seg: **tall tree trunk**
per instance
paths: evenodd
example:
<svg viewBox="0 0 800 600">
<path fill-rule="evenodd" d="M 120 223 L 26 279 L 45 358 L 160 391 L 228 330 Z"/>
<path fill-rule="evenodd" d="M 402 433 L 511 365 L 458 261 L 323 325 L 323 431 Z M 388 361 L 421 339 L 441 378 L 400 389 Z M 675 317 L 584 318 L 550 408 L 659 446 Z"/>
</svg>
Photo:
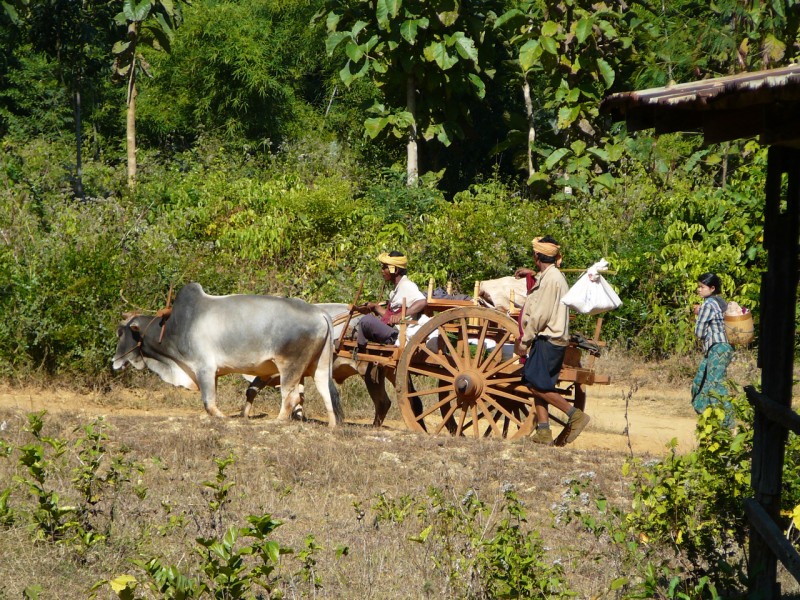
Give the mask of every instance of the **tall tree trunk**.
<svg viewBox="0 0 800 600">
<path fill-rule="evenodd" d="M 529 179 L 533 176 L 535 172 L 532 159 L 532 151 L 535 140 L 535 129 L 533 108 L 529 83 L 525 77 L 522 85 L 528 123 L 528 134 L 527 153 L 528 171 Z"/>
<path fill-rule="evenodd" d="M 129 92 L 129 97 L 127 105 L 126 139 L 127 151 L 127 167 L 128 187 L 131 189 L 135 188 L 137 167 L 136 158 L 135 114 L 135 100 L 137 92 L 135 82 L 132 82 Z"/>
<path fill-rule="evenodd" d="M 136 89 L 136 76 L 137 58 L 136 47 L 138 40 L 139 22 L 128 22 L 128 35 L 131 45 L 130 50 L 131 56 L 130 69 L 127 90 L 127 105 L 126 136 L 127 158 L 127 171 L 128 185 L 129 189 L 135 188 L 137 170 L 136 157 L 135 112 L 137 90 Z"/>
<path fill-rule="evenodd" d="M 407 79 L 407 110 L 412 116 L 412 123 L 409 127 L 408 132 L 407 155 L 407 186 L 412 187 L 417 186 L 418 174 L 418 157 L 417 136 L 415 91 L 415 81 L 413 75 L 409 75 Z"/>
<path fill-rule="evenodd" d="M 81 111 L 80 78 L 78 81 L 78 87 L 75 91 L 75 112 L 76 134 L 76 180 L 74 190 L 75 195 L 81 200 L 84 201 L 84 193 L 82 185 L 82 134 Z"/>
</svg>

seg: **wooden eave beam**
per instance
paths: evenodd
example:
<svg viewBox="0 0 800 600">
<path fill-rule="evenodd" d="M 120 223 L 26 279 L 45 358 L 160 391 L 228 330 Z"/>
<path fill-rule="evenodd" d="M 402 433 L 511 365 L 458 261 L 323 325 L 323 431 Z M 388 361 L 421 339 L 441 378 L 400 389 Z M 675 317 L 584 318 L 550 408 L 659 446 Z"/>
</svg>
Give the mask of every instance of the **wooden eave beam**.
<svg viewBox="0 0 800 600">
<path fill-rule="evenodd" d="M 686 110 L 679 108 L 669 110 L 656 111 L 655 128 L 656 135 L 678 132 L 700 132 L 703 122 L 702 114 L 696 111 Z"/>
<path fill-rule="evenodd" d="M 765 128 L 764 118 L 766 113 L 761 106 L 738 109 L 717 111 L 704 113 L 702 126 L 705 145 L 734 140 L 734 139 L 755 137 L 761 134 Z"/>
<path fill-rule="evenodd" d="M 710 112 L 704 115 L 703 129 L 706 145 L 735 139 L 759 136 L 761 145 L 783 144 L 787 145 L 800 142 L 800 102 L 778 103 L 756 105 L 745 108 Z"/>
<path fill-rule="evenodd" d="M 800 145 L 800 100 L 800 85 L 794 80 L 780 86 L 764 85 L 757 88 L 742 87 L 727 89 L 702 83 L 696 85 L 637 92 L 630 95 L 613 97 L 601 107 L 601 111 L 609 113 L 613 120 L 625 120 L 630 132 L 653 128 L 656 134 L 704 131 L 706 144 L 717 143 L 742 138 L 761 136 L 762 144 Z M 738 84 L 742 86 L 743 78 L 738 78 Z"/>
<path fill-rule="evenodd" d="M 631 109 L 625 114 L 626 124 L 629 131 L 637 131 L 647 129 L 655 129 L 655 134 L 671 133 L 681 131 L 698 131 L 702 122 L 697 113 L 675 109 L 667 109 L 657 106 L 643 106 Z"/>
<path fill-rule="evenodd" d="M 653 128 L 657 135 L 679 132 L 703 132 L 706 145 L 717 143 L 760 136 L 760 142 L 765 145 L 775 144 L 790 145 L 800 144 L 800 101 L 725 108 L 716 105 L 701 109 L 697 106 L 644 105 L 629 108 L 624 115 L 629 132 Z"/>
</svg>

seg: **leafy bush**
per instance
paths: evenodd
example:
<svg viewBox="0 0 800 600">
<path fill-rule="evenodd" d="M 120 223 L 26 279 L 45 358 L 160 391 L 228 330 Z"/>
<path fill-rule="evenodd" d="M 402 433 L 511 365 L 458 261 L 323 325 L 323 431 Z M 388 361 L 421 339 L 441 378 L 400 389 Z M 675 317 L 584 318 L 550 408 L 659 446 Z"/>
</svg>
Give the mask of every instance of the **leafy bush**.
<svg viewBox="0 0 800 600">
<path fill-rule="evenodd" d="M 199 3 L 185 7 L 183 25 L 175 31 L 172 53 L 152 56 L 154 80 L 142 82 L 140 129 L 155 144 L 165 145 L 184 139 L 190 142 L 202 131 L 212 131 L 231 142 L 249 141 L 251 145 L 263 145 L 261 149 L 274 150 L 288 138 L 301 137 L 300 133 L 319 122 L 321 111 L 311 110 L 311 101 L 322 103 L 325 99 L 316 97 L 320 90 L 308 82 L 327 78 L 322 69 L 326 63 L 322 30 L 307 26 L 316 9 L 314 3 L 247 0 L 242 2 Z"/>
<path fill-rule="evenodd" d="M 143 468 L 127 456 L 128 449 L 114 447 L 109 438 L 101 418 L 81 428 L 83 435 L 73 441 L 46 435 L 44 431 L 44 412 L 29 414 L 26 432 L 31 436 L 28 443 L 16 446 L 3 444 L 5 459 L 16 457 L 19 470 L 13 479 L 15 485 L 0 491 L 0 522 L 5 526 L 17 525 L 28 526 L 32 539 L 63 545 L 79 560 L 106 540 L 112 533 L 115 512 L 124 495 L 133 493 L 141 499 L 144 493 L 132 480 L 134 474 L 143 472 Z M 68 479 L 71 485 L 65 487 L 61 484 L 65 473 L 71 473 Z"/>
<path fill-rule="evenodd" d="M 629 477 L 633 499 L 630 508 L 615 506 L 595 488 L 590 474 L 572 479 L 569 491 L 555 511 L 557 526 L 576 524 L 602 541 L 602 557 L 616 570 L 610 573 L 609 590 L 624 598 L 664 598 L 688 600 L 714 599 L 741 596 L 746 586 L 745 541 L 746 523 L 742 500 L 751 493 L 749 484 L 752 443 L 752 411 L 741 393 L 733 402 L 738 416 L 738 431 L 732 431 L 722 425 L 725 413 L 719 408 L 708 408 L 697 423 L 697 449 L 681 454 L 676 453 L 677 440 L 672 441 L 669 454 L 662 459 L 633 459 L 626 464 L 623 473 Z M 788 461 L 787 473 L 797 468 Z"/>
<path fill-rule="evenodd" d="M 115 237 L 119 212 L 113 203 L 94 203 L 86 205 L 65 202 L 60 204 L 49 203 L 38 221 L 28 221 L 32 228 L 26 231 L 15 228 L 9 231 L 17 243 L 6 249 L 1 258 L 11 293 L 1 299 L 8 334 L 0 344 L 0 352 L 9 370 L 41 370 L 51 374 L 59 372 L 90 373 L 108 360 L 108 342 L 105 336 L 114 320 L 110 300 L 117 296 L 120 286 L 115 264 L 108 259 L 117 252 L 118 243 Z M 25 203 L 20 208 L 23 213 L 30 204 Z"/>
<path fill-rule="evenodd" d="M 103 580 L 96 583 L 93 590 L 108 584 L 121 600 L 132 600 L 139 597 L 135 592 L 140 585 L 163 598 L 187 599 L 208 597 L 234 600 L 257 597 L 283 597 L 279 590 L 274 590 L 280 580 L 274 573 L 280 562 L 281 555 L 290 553 L 291 549 L 283 547 L 269 537 L 282 524 L 268 514 L 246 517 L 250 525 L 243 527 L 230 527 L 221 538 L 198 538 L 195 550 L 199 560 L 201 573 L 196 577 L 185 576 L 176 566 L 166 565 L 158 557 L 133 561 L 149 578 L 141 583 L 133 576 L 129 574 L 118 576 L 111 580 Z M 255 563 L 247 561 L 251 556 Z"/>
<path fill-rule="evenodd" d="M 715 268 L 723 278 L 726 296 L 753 310 L 757 318 L 758 271 L 763 267 L 758 191 L 763 181 L 763 150 L 750 149 L 758 168 L 753 175 L 730 175 L 726 189 L 708 192 L 675 172 L 648 173 L 643 162 L 630 155 L 621 163 L 628 185 L 613 196 L 562 195 L 558 201 L 524 201 L 520 190 L 495 178 L 471 186 L 447 201 L 437 187 L 437 174 L 423 176 L 420 187 L 408 189 L 398 171 L 385 170 L 378 179 L 368 180 L 349 159 L 346 149 L 297 143 L 281 154 L 257 157 L 239 147 L 204 134 L 193 148 L 168 159 L 144 150 L 138 188 L 128 192 L 122 171 L 94 159 L 85 163 L 85 186 L 92 199 L 82 204 L 71 200 L 70 148 L 40 139 L 3 141 L 0 225 L 0 317 L 0 369 L 7 377 L 33 373 L 81 375 L 84 380 L 103 380 L 114 342 L 113 329 L 122 311 L 135 307 L 154 311 L 163 306 L 168 288 L 197 280 L 211 293 L 274 293 L 318 301 L 351 301 L 362 280 L 365 298 L 378 298 L 382 285 L 374 259 L 380 252 L 396 249 L 409 253 L 411 278 L 424 288 L 431 276 L 440 285 L 451 280 L 461 292 L 472 293 L 474 281 L 507 275 L 531 262 L 530 238 L 548 232 L 564 244 L 566 268 L 583 268 L 606 256 L 617 273 L 607 277 L 623 299 L 622 307 L 606 316 L 603 338 L 648 358 L 689 352 L 695 345 L 689 313 L 697 274 Z M 575 329 L 587 328 L 585 320 L 577 319 Z M 132 305 L 121 302 L 119 290 Z"/>
<path fill-rule="evenodd" d="M 413 515 L 421 531 L 411 540 L 423 545 L 433 566 L 445 575 L 448 587 L 440 592 L 442 596 L 465 598 L 561 598 L 574 596 L 565 580 L 561 563 L 548 560 L 540 535 L 527 527 L 526 511 L 510 485 L 505 485 L 502 501 L 492 506 L 480 500 L 475 490 L 469 490 L 460 498 L 451 499 L 440 489 L 430 488 L 424 500 L 406 496 L 394 500 L 382 494 L 374 506 L 376 522 L 402 523 Z"/>
<path fill-rule="evenodd" d="M 87 562 L 89 552 L 97 552 L 121 542 L 114 524 L 121 511 L 131 508 L 130 495 L 142 500 L 148 493 L 133 478 L 144 473 L 144 467 L 127 456 L 129 449 L 113 445 L 101 418 L 79 429 L 80 435 L 73 440 L 52 437 L 45 434 L 45 412 L 28 414 L 27 432 L 31 441 L 18 445 L 0 442 L 0 459 L 16 460 L 19 468 L 11 487 L 0 489 L 0 527 L 28 527 L 31 539 L 61 546 L 75 560 Z M 212 530 L 224 530 L 222 536 L 200 536 L 196 538 L 196 562 L 190 566 L 197 569 L 196 576 L 186 576 L 175 566 L 165 565 L 159 557 L 147 557 L 133 561 L 148 577 L 141 584 L 133 575 L 125 574 L 97 582 L 92 590 L 108 585 L 120 598 L 131 600 L 139 597 L 137 590 L 141 586 L 164 598 L 251 598 L 256 590 L 265 591 L 268 597 L 281 580 L 275 572 L 282 556 L 293 552 L 272 539 L 272 533 L 282 524 L 267 514 L 248 516 L 248 526 L 223 528 L 219 513 L 227 502 L 229 490 L 236 484 L 229 482 L 225 470 L 234 460 L 230 454 L 227 459 L 216 459 L 217 475 L 214 481 L 202 483 L 212 491 L 207 501 Z M 320 549 L 311 538 L 300 556 L 302 563 L 298 576 L 313 574 L 314 552 Z M 168 525 L 161 532 L 174 531 L 174 527 Z M 275 589 L 276 597 L 282 597 L 281 591 Z M 320 585 L 317 578 L 311 585 Z"/>
<path fill-rule="evenodd" d="M 0 134 L 10 133 L 21 138 L 34 137 L 44 133 L 58 137 L 58 132 L 71 126 L 73 117 L 67 91 L 59 82 L 58 66 L 43 55 L 34 51 L 29 45 L 16 45 L 9 61 L 17 68 L 3 69 L 2 78 L 4 84 L 0 90 Z M 2 27 L 5 35 L 7 28 Z"/>
<path fill-rule="evenodd" d="M 765 254 L 763 250 L 763 191 L 766 150 L 750 143 L 746 148 L 755 164 L 761 166 L 751 173 L 731 177 L 726 188 L 697 187 L 690 178 L 674 178 L 664 181 L 665 187 L 654 197 L 646 221 L 663 233 L 656 245 L 637 247 L 634 257 L 621 257 L 620 268 L 636 275 L 638 286 L 622 296 L 645 300 L 637 317 L 642 335 L 640 339 L 646 356 L 666 356 L 675 352 L 684 353 L 694 345 L 690 316 L 691 305 L 697 301 L 695 293 L 697 277 L 707 271 L 718 272 L 723 282 L 723 296 L 753 310 L 758 318 L 758 292 L 760 288 L 760 273 L 765 266 Z"/>
<path fill-rule="evenodd" d="M 628 519 L 631 527 L 651 539 L 673 546 L 676 553 L 684 557 L 697 579 L 708 575 L 721 589 L 727 589 L 743 581 L 741 574 L 746 527 L 743 505 L 744 498 L 750 494 L 750 455 L 752 448 L 752 412 L 741 396 L 734 403 L 740 418 L 737 432 L 722 426 L 725 412 L 718 408 L 709 408 L 701 416 L 697 427 L 698 449 L 680 456 L 673 450 L 667 458 L 648 468 L 635 460 L 627 467 L 634 479 L 634 501 Z M 750 414 L 742 421 L 743 412 Z"/>
</svg>

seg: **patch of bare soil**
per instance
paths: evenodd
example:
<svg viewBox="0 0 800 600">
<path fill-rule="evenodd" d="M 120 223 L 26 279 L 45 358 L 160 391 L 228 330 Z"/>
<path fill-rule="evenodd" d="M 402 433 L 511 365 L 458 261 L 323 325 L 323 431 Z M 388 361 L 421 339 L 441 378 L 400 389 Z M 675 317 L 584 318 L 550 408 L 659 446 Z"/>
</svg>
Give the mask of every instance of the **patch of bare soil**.
<svg viewBox="0 0 800 600">
<path fill-rule="evenodd" d="M 574 449 L 600 449 L 639 455 L 662 454 L 670 440 L 677 439 L 679 452 L 692 450 L 697 417 L 690 403 L 690 384 L 696 366 L 689 358 L 656 364 L 632 363 L 630 358 L 611 354 L 598 361 L 597 371 L 611 375 L 611 385 L 594 385 L 587 388 L 587 411 L 592 420 L 589 426 L 570 447 Z M 188 416 L 205 417 L 198 393 L 163 385 L 153 373 L 134 373 L 133 387 L 116 387 L 106 392 L 77 391 L 64 388 L 15 387 L 0 385 L 0 407 L 31 411 L 47 410 L 53 413 L 66 412 L 91 418 L 98 415 L 138 416 L 143 417 Z M 342 392 L 347 427 L 351 425 L 363 426 L 372 423 L 373 408 L 366 396 L 363 384 L 355 377 L 347 381 Z M 245 385 L 235 376 L 221 380 L 219 406 L 229 417 L 238 417 L 243 401 Z M 759 376 L 752 353 L 740 352 L 729 369 L 729 377 L 739 385 L 757 382 Z M 257 399 L 253 416 L 260 422 L 276 417 L 279 407 L 277 392 L 267 390 Z M 408 431 L 394 402 L 382 430 L 384 435 Z M 312 388 L 306 402 L 306 415 L 324 420 L 325 411 Z M 393 389 L 388 394 L 394 399 Z"/>
<path fill-rule="evenodd" d="M 586 482 L 588 490 L 623 508 L 630 505 L 630 481 L 622 475 L 622 465 L 628 457 L 664 456 L 668 442 L 676 437 L 680 453 L 693 449 L 696 417 L 689 403 L 689 386 L 696 364 L 686 359 L 658 365 L 643 365 L 605 356 L 597 371 L 611 374 L 613 385 L 588 387 L 587 410 L 593 421 L 575 442 L 563 448 L 540 447 L 525 439 L 518 442 L 420 435 L 407 430 L 394 403 L 384 428 L 372 429 L 373 408 L 360 381 L 350 378 L 342 388 L 346 426 L 331 431 L 325 424 L 322 403 L 310 393 L 305 401 L 309 422 L 277 423 L 278 395 L 274 390 L 262 393 L 249 420 L 238 418 L 246 387 L 240 378 L 221 379 L 220 408 L 232 419 L 213 419 L 205 416 L 198 393 L 165 386 L 151 373 L 131 373 L 106 391 L 0 385 L 0 439 L 13 447 L 31 442 L 24 430 L 27 413 L 46 410 L 46 435 L 74 440 L 89 421 L 103 415 L 113 449 L 125 448 L 146 467 L 136 485 L 147 492 L 138 499 L 129 492 L 115 510 L 113 550 L 82 558 L 80 564 L 66 563 L 59 548 L 33 544 L 22 526 L 0 536 L 0 598 L 21 597 L 26 585 L 41 584 L 48 597 L 81 598 L 100 579 L 132 572 L 130 558 L 160 556 L 166 564 L 185 564 L 197 536 L 219 536 L 228 526 L 241 525 L 247 515 L 269 513 L 284 523 L 275 534 L 280 543 L 300 551 L 311 534 L 320 546 L 316 571 L 324 585 L 320 590 L 304 588 L 299 580 L 283 591 L 291 597 L 361 598 L 416 598 L 447 597 L 448 573 L 431 559 L 429 547 L 410 541 L 423 527 L 412 516 L 404 523 L 381 520 L 381 511 L 408 496 L 422 502 L 434 487 L 455 503 L 470 489 L 491 506 L 502 501 L 503 487 L 512 484 L 528 513 L 529 524 L 541 533 L 550 560 L 563 564 L 568 583 L 581 599 L 603 595 L 614 578 L 626 575 L 612 547 L 581 530 L 576 523 L 554 527 L 554 519 L 566 509 L 586 510 L 583 494 L 573 495 L 576 479 Z M 209 490 L 202 482 L 214 482 L 217 471 L 214 459 L 236 456 L 226 475 L 235 485 L 224 514 L 208 516 Z M 757 381 L 758 372 L 745 354 L 737 359 L 729 372 L 738 385 Z M 0 461 L 0 481 L 12 481 L 20 470 L 14 461 Z M 69 496 L 69 471 L 61 480 L 63 498 Z M 23 500 L 21 487 L 10 499 L 12 507 Z"/>
<path fill-rule="evenodd" d="M 662 453 L 671 438 L 677 438 L 680 450 L 692 449 L 696 416 L 690 405 L 688 390 L 651 389 L 641 388 L 632 393 L 632 388 L 618 385 L 598 386 L 588 389 L 586 412 L 593 418 L 588 428 L 570 447 L 574 449 L 599 449 L 633 453 L 637 455 Z M 0 386 L 0 408 L 29 412 L 45 410 L 52 414 L 66 413 L 89 420 L 101 415 L 149 418 L 180 417 L 205 417 L 198 393 L 161 387 L 151 390 L 118 389 L 110 394 L 95 392 L 80 392 L 63 388 L 13 388 Z M 275 393 L 257 401 L 254 417 L 258 423 L 277 416 L 278 399 Z M 385 436 L 408 430 L 394 406 L 380 433 Z M 346 427 L 368 425 L 372 421 L 370 405 L 355 410 L 355 416 L 346 417 Z M 233 398 L 220 403 L 228 416 L 238 417 L 241 404 Z M 307 404 L 307 414 L 313 418 L 324 419 L 323 409 L 311 399 Z"/>
</svg>

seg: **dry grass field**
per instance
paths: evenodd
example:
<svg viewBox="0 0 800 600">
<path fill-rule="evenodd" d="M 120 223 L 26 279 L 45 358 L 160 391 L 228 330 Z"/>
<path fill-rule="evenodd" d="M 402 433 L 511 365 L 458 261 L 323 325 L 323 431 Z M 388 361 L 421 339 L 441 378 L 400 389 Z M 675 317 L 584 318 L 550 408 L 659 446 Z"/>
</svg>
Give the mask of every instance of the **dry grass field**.
<svg viewBox="0 0 800 600">
<path fill-rule="evenodd" d="M 0 534 L 0 599 L 22 597 L 25 587 L 41 585 L 41 598 L 87 598 L 94 583 L 126 573 L 146 579 L 129 560 L 154 557 L 191 571 L 196 537 L 221 537 L 229 526 L 245 526 L 247 516 L 268 513 L 284 523 L 272 536 L 295 553 L 281 558 L 280 588 L 287 597 L 362 598 L 451 598 L 453 565 L 437 565 L 429 545 L 410 540 L 421 533 L 421 520 L 403 507 L 422 505 L 433 487 L 457 507 L 469 491 L 492 508 L 500 505 L 504 490 L 513 488 L 526 508 L 529 525 L 540 532 L 548 560 L 563 566 L 565 580 L 579 598 L 600 597 L 628 568 L 611 547 L 557 516 L 600 495 L 622 508 L 629 504 L 629 483 L 622 473 L 623 462 L 632 456 L 645 458 L 663 456 L 668 440 L 677 437 L 679 452 L 692 449 L 695 416 L 689 404 L 688 389 L 694 366 L 688 359 L 660 365 L 640 365 L 618 356 L 603 357 L 597 370 L 612 374 L 614 385 L 589 387 L 587 409 L 593 422 L 575 443 L 564 448 L 538 447 L 528 441 L 508 442 L 418 435 L 407 431 L 394 404 L 383 429 L 371 428 L 372 406 L 360 381 L 351 378 L 342 389 L 347 424 L 334 431 L 325 426 L 322 403 L 310 392 L 306 402 L 307 422 L 275 423 L 279 394 L 265 391 L 256 402 L 254 419 L 214 420 L 204 415 L 198 393 L 168 387 L 150 373 L 128 373 L 108 389 L 95 391 L 29 387 L 0 387 L 0 440 L 12 446 L 29 444 L 33 438 L 25 430 L 28 413 L 45 410 L 43 435 L 73 441 L 82 436 L 83 427 L 102 416 L 100 428 L 108 434 L 107 452 L 140 464 L 124 494 L 97 503 L 112 541 L 78 552 L 64 544 L 32 543 L 28 526 L 11 524 Z M 220 407 L 227 415 L 238 415 L 245 388 L 243 380 L 231 376 L 222 382 Z M 14 498 L 25 491 L 16 478 L 21 468 L 12 460 L 0 458 L 0 489 L 15 486 Z M 752 357 L 742 353 L 730 368 L 733 379 L 742 384 L 758 380 Z M 224 482 L 233 484 L 219 510 L 212 507 L 219 480 L 218 459 L 235 458 L 224 470 Z M 70 469 L 62 469 L 50 485 L 61 490 L 70 489 Z M 95 592 L 99 598 L 116 598 L 106 585 Z M 66 460 L 77 451 L 71 444 L 60 460 Z M 580 481 L 584 495 L 573 492 Z"/>
</svg>

